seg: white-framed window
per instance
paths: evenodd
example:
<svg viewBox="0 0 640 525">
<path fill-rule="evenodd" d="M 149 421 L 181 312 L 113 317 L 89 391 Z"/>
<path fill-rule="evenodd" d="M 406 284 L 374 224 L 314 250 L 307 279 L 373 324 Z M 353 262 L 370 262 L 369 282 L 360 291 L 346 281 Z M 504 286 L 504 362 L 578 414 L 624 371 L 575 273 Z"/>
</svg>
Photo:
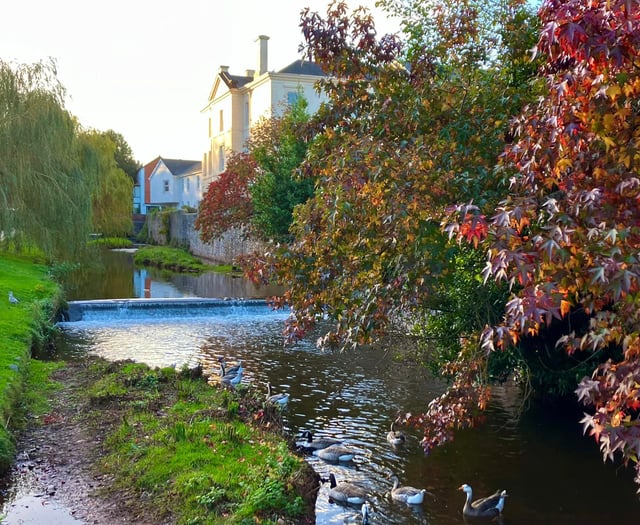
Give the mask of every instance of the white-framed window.
<svg viewBox="0 0 640 525">
<path fill-rule="evenodd" d="M 186 180 L 186 190 L 189 191 L 190 189 L 190 180 L 188 177 Z"/>
<path fill-rule="evenodd" d="M 169 182 L 168 180 L 164 180 L 163 183 L 163 191 L 166 193 L 170 192 L 169 191 Z"/>
<path fill-rule="evenodd" d="M 224 114 L 223 110 L 220 110 L 219 113 L 219 130 L 220 132 L 224 131 Z"/>
<path fill-rule="evenodd" d="M 218 168 L 220 173 L 224 171 L 225 167 L 225 159 L 224 148 L 223 146 L 219 146 L 219 154 L 218 161 L 219 159 L 219 164 Z"/>
</svg>

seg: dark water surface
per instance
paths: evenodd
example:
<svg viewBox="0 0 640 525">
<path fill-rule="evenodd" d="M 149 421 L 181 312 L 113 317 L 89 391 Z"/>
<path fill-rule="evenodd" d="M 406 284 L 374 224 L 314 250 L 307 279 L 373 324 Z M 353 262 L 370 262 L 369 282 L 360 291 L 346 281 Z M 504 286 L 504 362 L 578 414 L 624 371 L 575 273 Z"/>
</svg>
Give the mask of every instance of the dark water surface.
<svg viewBox="0 0 640 525">
<path fill-rule="evenodd" d="M 288 391 L 292 397 L 284 413 L 287 426 L 293 433 L 306 428 L 317 434 L 342 438 L 360 451 L 351 464 L 330 464 L 311 456 L 308 460 L 324 478 L 333 472 L 339 480 L 360 480 L 371 492 L 372 524 L 462 524 L 463 493 L 456 490 L 463 482 L 471 485 L 477 498 L 504 487 L 509 493 L 502 523 L 513 525 L 590 525 L 617 524 L 632 525 L 640 523 L 640 506 L 630 470 L 603 463 L 596 444 L 581 433 L 579 412 L 568 413 L 533 408 L 520 417 L 517 388 L 511 384 L 495 390 L 485 426 L 460 433 L 455 441 L 426 457 L 418 445 L 420 436 L 410 432 L 408 445 L 395 451 L 384 439 L 397 412 L 420 412 L 444 388 L 424 370 L 392 358 L 410 347 L 411 341 L 402 337 L 381 348 L 345 353 L 320 352 L 310 340 L 284 348 L 281 332 L 286 312 L 274 312 L 265 307 L 238 308 L 209 318 L 181 318 L 172 316 L 144 319 L 98 319 L 63 325 L 63 351 L 80 356 L 87 352 L 113 359 L 131 358 L 157 366 L 202 362 L 213 371 L 219 355 L 243 360 L 246 370 L 243 381 L 263 386 L 269 380 L 277 391 Z M 207 279 L 150 279 L 147 272 L 142 289 L 163 294 L 156 297 L 196 296 L 208 297 L 260 295 L 240 280 L 225 281 L 219 290 Z M 76 288 L 74 299 L 136 297 L 141 277 L 124 271 L 126 253 L 113 256 L 115 267 L 99 277 L 96 287 Z M 322 486 L 317 501 L 317 524 L 359 523 L 358 508 L 347 508 L 327 502 L 328 484 Z M 396 474 L 403 483 L 430 490 L 423 505 L 417 507 L 391 503 L 386 495 Z"/>
<path fill-rule="evenodd" d="M 221 273 L 206 273 L 199 275 L 173 273 L 160 270 L 154 267 L 137 268 L 133 263 L 134 250 L 104 250 L 99 258 L 82 263 L 81 268 L 73 273 L 66 284 L 67 300 L 81 300 L 135 298 L 221 297 L 240 297 L 244 298 L 265 297 L 276 295 L 279 290 L 275 287 L 256 287 L 248 280 Z"/>
</svg>

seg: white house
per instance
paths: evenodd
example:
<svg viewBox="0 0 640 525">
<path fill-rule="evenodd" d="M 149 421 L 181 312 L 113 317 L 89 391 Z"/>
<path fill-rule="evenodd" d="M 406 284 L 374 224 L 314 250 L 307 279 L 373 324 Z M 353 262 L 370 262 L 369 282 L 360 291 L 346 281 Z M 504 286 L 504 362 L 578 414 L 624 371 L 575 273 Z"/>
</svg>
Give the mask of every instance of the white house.
<svg viewBox="0 0 640 525">
<path fill-rule="evenodd" d="M 202 161 L 175 159 L 166 159 L 158 157 L 142 167 L 138 172 L 139 213 L 145 215 L 152 209 L 169 207 L 182 208 L 196 208 L 202 197 Z"/>
<path fill-rule="evenodd" d="M 225 160 L 229 153 L 242 151 L 249 136 L 251 128 L 261 117 L 269 117 L 281 114 L 288 105 L 292 104 L 301 92 L 307 101 L 309 113 L 314 114 L 326 97 L 316 91 L 316 82 L 325 76 L 318 64 L 302 60 L 295 61 L 279 71 L 268 71 L 268 37 L 263 35 L 258 37 L 258 58 L 257 69 L 245 71 L 243 75 L 230 74 L 228 66 L 221 66 L 213 84 L 206 107 L 201 111 L 208 119 L 209 150 L 204 154 L 202 165 L 204 188 L 225 169 Z"/>
</svg>

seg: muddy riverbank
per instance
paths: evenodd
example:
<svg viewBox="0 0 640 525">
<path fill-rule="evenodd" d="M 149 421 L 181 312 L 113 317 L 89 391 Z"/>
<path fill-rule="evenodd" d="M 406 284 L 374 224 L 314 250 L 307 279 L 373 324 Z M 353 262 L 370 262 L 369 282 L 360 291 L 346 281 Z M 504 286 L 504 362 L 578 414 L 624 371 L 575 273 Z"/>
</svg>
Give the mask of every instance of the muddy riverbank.
<svg viewBox="0 0 640 525">
<path fill-rule="evenodd" d="M 3 497 L 4 503 L 2 525 L 25 524 L 42 525 L 50 523 L 55 525 L 88 524 L 99 525 L 132 523 L 150 525 L 159 523 L 141 508 L 136 512 L 134 506 L 125 504 L 133 496 L 109 490 L 111 480 L 98 472 L 95 466 L 102 452 L 101 445 L 105 435 L 118 419 L 115 413 L 105 414 L 104 425 L 98 426 L 91 423 L 88 408 L 80 393 L 95 379 L 89 371 L 88 363 L 79 361 L 70 363 L 54 373 L 53 379 L 60 383 L 60 389 L 51 400 L 51 412 L 40 418 L 31 420 L 26 428 L 19 436 L 17 461 L 4 481 Z"/>
</svg>

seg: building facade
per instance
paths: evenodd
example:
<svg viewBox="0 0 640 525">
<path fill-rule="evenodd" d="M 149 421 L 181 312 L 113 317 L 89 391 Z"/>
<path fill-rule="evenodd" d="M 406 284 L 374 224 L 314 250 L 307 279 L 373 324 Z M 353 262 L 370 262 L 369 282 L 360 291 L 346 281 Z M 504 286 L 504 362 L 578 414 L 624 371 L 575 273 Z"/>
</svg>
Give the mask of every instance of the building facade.
<svg viewBox="0 0 640 525">
<path fill-rule="evenodd" d="M 171 207 L 178 209 L 184 209 L 197 208 L 202 197 L 202 165 L 201 161 L 179 159 L 166 159 L 158 157 L 142 167 L 138 172 L 137 190 L 139 203 L 134 204 L 134 212 L 145 215 L 151 210 Z"/>
<path fill-rule="evenodd" d="M 203 156 L 202 171 L 204 188 L 224 171 L 228 155 L 232 152 L 243 151 L 253 125 L 260 119 L 279 115 L 300 96 L 304 96 L 308 104 L 307 110 L 312 114 L 316 112 L 326 98 L 316 90 L 316 83 L 325 76 L 318 64 L 302 60 L 295 61 L 279 71 L 268 71 L 268 37 L 263 35 L 257 38 L 258 52 L 258 60 L 255 70 L 246 70 L 240 75 L 230 73 L 228 66 L 221 66 L 211 89 L 208 102 L 202 111 L 208 121 L 208 138 L 209 148 Z"/>
</svg>

